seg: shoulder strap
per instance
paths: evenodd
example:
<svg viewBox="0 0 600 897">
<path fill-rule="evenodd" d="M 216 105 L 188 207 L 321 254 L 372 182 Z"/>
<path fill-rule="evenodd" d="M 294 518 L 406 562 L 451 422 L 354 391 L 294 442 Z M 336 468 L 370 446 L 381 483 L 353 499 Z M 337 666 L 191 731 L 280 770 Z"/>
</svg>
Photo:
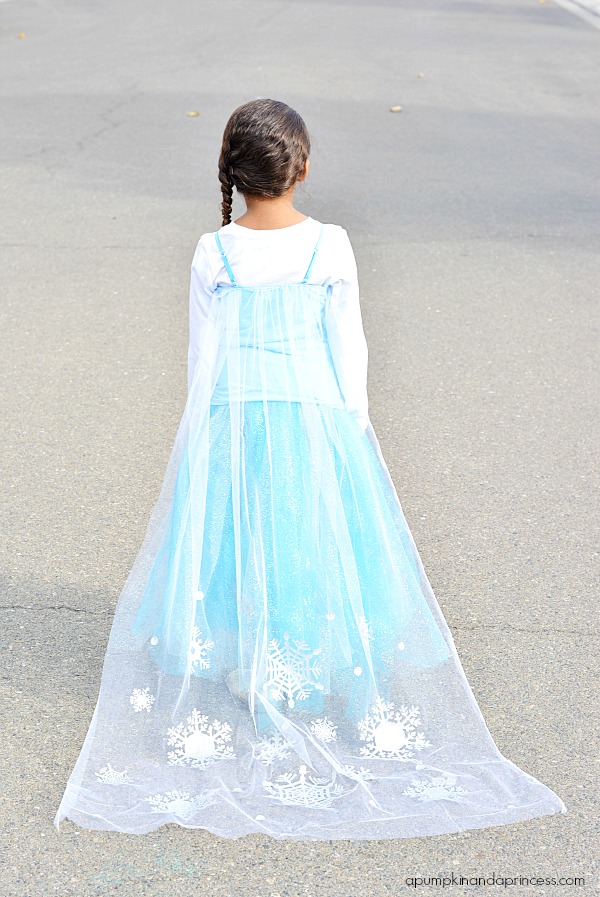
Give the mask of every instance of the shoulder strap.
<svg viewBox="0 0 600 897">
<path fill-rule="evenodd" d="M 224 251 L 218 232 L 215 232 L 215 239 L 225 267 L 232 284 L 233 285 L 237 285 L 237 283 L 228 259 Z"/>
<path fill-rule="evenodd" d="M 324 230 L 324 226 L 322 224 L 319 234 L 308 268 L 304 277 L 302 283 L 306 283 L 311 273 L 312 269 L 314 263 Z"/>
</svg>

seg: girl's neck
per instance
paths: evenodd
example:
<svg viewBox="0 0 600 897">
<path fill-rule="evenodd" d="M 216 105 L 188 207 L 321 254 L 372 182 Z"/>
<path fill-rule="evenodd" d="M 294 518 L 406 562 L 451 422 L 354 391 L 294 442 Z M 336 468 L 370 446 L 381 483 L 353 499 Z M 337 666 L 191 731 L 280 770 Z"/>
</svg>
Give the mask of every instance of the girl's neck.
<svg viewBox="0 0 600 897">
<path fill-rule="evenodd" d="M 250 196 L 244 197 L 247 209 L 245 213 L 236 220 L 236 224 L 255 230 L 265 230 L 285 228 L 299 223 L 309 217 L 296 210 L 293 204 L 294 190 L 292 187 L 287 193 L 282 196 L 274 198 L 254 197 Z"/>
</svg>

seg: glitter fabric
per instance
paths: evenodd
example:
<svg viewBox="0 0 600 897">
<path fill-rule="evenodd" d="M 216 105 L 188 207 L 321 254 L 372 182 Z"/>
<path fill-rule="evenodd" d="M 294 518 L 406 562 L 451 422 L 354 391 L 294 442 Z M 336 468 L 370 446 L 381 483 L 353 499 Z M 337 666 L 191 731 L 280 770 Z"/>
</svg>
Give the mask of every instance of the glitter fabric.
<svg viewBox="0 0 600 897">
<path fill-rule="evenodd" d="M 224 257 L 232 282 L 216 289 L 188 399 L 147 534 L 118 603 L 93 720 L 55 820 L 67 817 L 83 827 L 144 833 L 170 821 L 235 838 L 254 831 L 289 839 L 403 838 L 499 825 L 566 810 L 559 796 L 500 755 L 479 711 L 415 546 L 371 425 L 365 431 L 346 409 L 329 349 L 325 321 L 331 289 L 308 281 L 278 285 L 241 287 Z"/>
</svg>

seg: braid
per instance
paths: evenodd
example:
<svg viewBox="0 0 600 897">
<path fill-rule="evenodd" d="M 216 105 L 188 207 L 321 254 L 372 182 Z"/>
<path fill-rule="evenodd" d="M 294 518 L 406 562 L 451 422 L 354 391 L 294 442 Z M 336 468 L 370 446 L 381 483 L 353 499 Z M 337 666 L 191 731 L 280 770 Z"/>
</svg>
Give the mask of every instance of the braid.
<svg viewBox="0 0 600 897">
<path fill-rule="evenodd" d="M 221 207 L 222 211 L 222 221 L 223 225 L 228 225 L 231 221 L 233 194 L 233 184 L 231 176 L 231 168 L 229 164 L 229 144 L 224 144 L 219 161 L 219 180 L 221 185 L 222 199 Z"/>
</svg>

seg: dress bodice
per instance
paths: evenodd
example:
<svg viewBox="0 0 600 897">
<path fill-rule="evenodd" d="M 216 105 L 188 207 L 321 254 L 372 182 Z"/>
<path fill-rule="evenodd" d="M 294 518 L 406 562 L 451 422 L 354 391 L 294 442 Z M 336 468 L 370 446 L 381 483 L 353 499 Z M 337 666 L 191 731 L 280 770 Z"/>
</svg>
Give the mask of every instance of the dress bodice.
<svg viewBox="0 0 600 897">
<path fill-rule="evenodd" d="M 294 283 L 246 286 L 238 284 L 217 234 L 216 240 L 231 283 L 217 285 L 218 314 L 222 323 L 218 330 L 220 335 L 218 375 L 211 397 L 211 404 L 224 404 L 234 401 L 276 400 L 317 402 L 340 408 L 345 405 L 337 378 L 327 337 L 325 314 L 330 288 L 322 284 L 312 284 L 308 282 L 321 238 L 321 230 L 303 281 Z"/>
</svg>

